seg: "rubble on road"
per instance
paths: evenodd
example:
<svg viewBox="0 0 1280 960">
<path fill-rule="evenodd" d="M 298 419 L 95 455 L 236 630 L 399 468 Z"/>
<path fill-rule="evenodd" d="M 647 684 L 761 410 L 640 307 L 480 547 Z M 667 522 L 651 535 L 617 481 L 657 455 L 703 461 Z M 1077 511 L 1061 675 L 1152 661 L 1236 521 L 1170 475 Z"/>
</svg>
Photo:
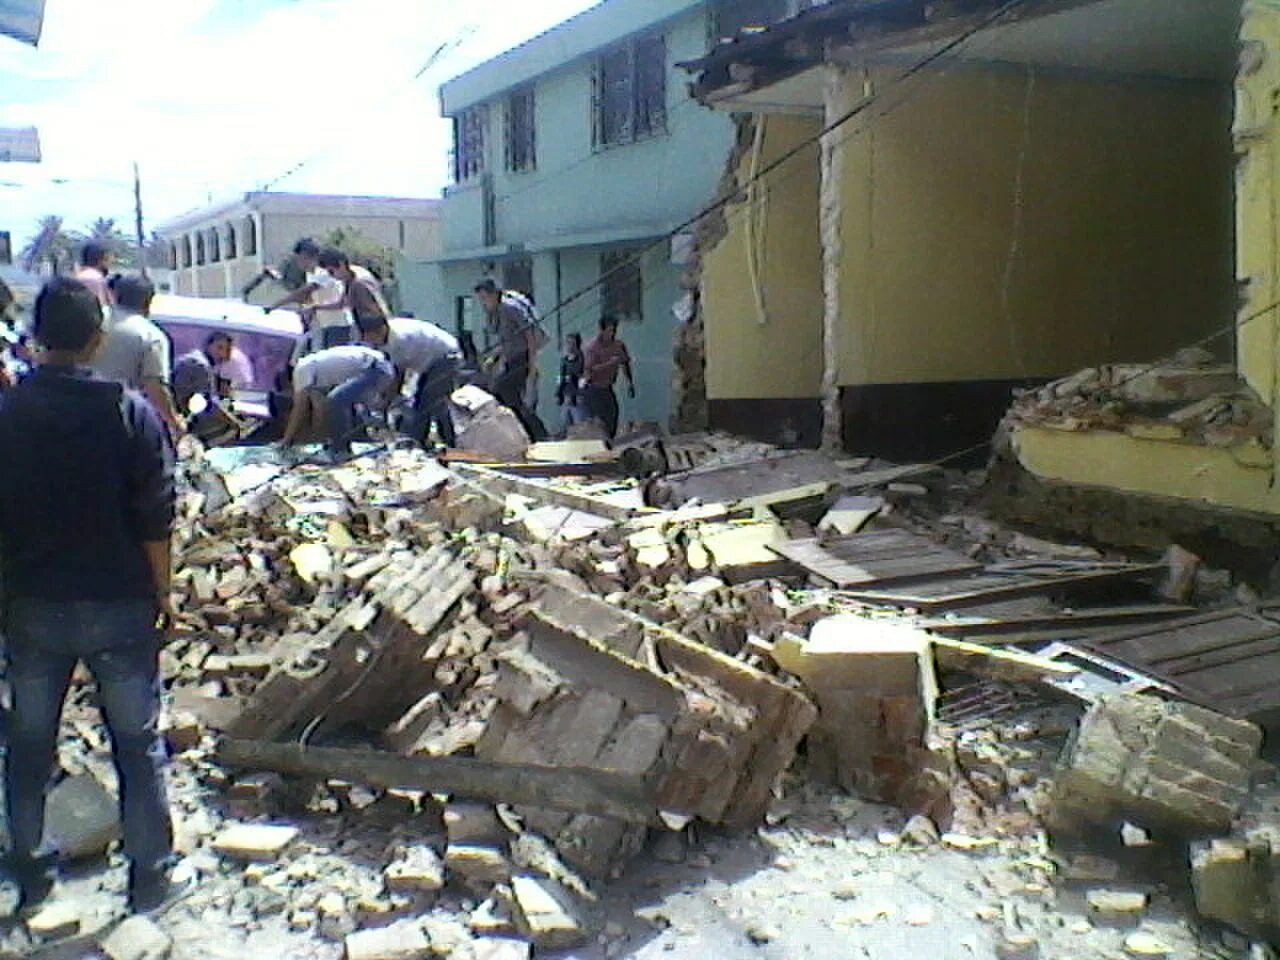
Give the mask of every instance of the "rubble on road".
<svg viewBox="0 0 1280 960">
<path fill-rule="evenodd" d="M 178 821 L 179 848 L 204 875 L 233 886 L 225 904 L 189 908 L 192 924 L 217 910 L 235 926 L 325 944 L 313 956 L 511 958 L 575 947 L 620 956 L 599 901 L 648 845 L 663 864 L 701 876 L 713 866 L 696 844 L 706 824 L 747 843 L 754 827 L 785 828 L 787 795 L 830 784 L 833 838 L 868 800 L 902 807 L 902 821 L 868 827 L 858 857 L 1016 857 L 1022 880 L 999 879 L 1000 890 L 1050 891 L 1058 868 L 1046 840 L 1128 821 L 1164 838 L 1225 834 L 1243 804 L 1260 736 L 1257 727 L 1181 702 L 1182 686 L 1150 679 L 1150 695 L 1109 696 L 1116 674 L 1086 648 L 1134 624 L 1176 623 L 1190 615 L 1185 581 L 1166 604 L 1153 594 L 1166 568 L 1028 537 L 956 509 L 973 480 L 932 468 L 791 454 L 716 437 L 653 441 L 640 438 L 605 458 L 594 440 L 530 449 L 528 464 L 438 462 L 418 452 L 382 449 L 336 469 L 275 463 L 263 452 L 212 455 L 194 467 L 202 481 L 186 496 L 176 586 L 185 622 L 163 657 L 173 703 L 167 738 L 211 800 L 188 803 Z M 1123 882 L 1075 857 L 1061 876 L 1090 877 L 1094 918 L 1127 912 Z M 997 907 L 992 949 L 1027 956 L 1027 936 Z M 848 924 L 866 928 L 889 914 L 852 890 Z M 784 927 L 765 919 L 742 925 L 757 946 L 786 938 Z M 1197 862 L 1197 883 L 1235 861 L 1222 848 Z M 901 918 L 912 929 L 934 924 L 934 907 L 920 904 Z M 621 478 L 612 458 L 648 465 L 644 482 Z"/>
</svg>

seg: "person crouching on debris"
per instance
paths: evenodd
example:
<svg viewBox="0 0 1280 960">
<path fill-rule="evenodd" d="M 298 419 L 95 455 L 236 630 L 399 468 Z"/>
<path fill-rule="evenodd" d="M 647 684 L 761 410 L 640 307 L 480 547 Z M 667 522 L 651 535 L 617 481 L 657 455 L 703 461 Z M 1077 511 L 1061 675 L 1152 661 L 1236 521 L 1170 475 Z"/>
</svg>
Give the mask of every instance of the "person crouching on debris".
<svg viewBox="0 0 1280 960">
<path fill-rule="evenodd" d="M 170 618 L 170 538 L 175 509 L 173 452 L 166 430 L 148 401 L 120 384 L 96 378 L 87 365 L 102 341 L 103 313 L 93 289 L 74 279 L 54 278 L 42 289 L 35 303 L 33 333 L 44 349 L 38 369 L 0 400 L 0 534 L 4 588 L 4 621 L 12 698 L 5 780 L 11 847 L 4 862 L 19 888 L 19 910 L 29 912 L 52 890 L 54 850 L 42 849 L 46 792 L 54 765 L 62 705 L 77 661 L 84 661 L 94 676 L 110 734 L 119 781 L 125 852 L 130 861 L 128 895 L 132 910 L 149 913 L 171 898 L 172 832 L 162 770 L 166 749 L 156 730 L 159 712 L 158 663 L 162 621 Z"/>
<path fill-rule="evenodd" d="M 349 458 L 351 451 L 351 442 L 359 429 L 357 406 L 375 406 L 394 383 L 395 371 L 389 360 L 378 351 L 366 345 L 353 344 L 336 346 L 310 354 L 298 361 L 293 373 L 293 405 L 283 439 L 284 446 L 293 446 L 306 437 L 322 432 L 326 437 L 327 452 L 334 461 Z"/>
<path fill-rule="evenodd" d="M 402 317 L 383 318 L 365 317 L 357 321 L 361 342 L 384 351 L 395 368 L 397 377 L 393 393 L 399 395 L 406 375 L 413 372 L 418 377 L 412 411 L 404 433 L 425 445 L 428 441 L 431 425 L 435 423 L 441 442 L 451 449 L 456 445 L 456 435 L 448 400 L 455 388 L 462 357 L 458 340 L 442 328 L 428 322 Z"/>
</svg>

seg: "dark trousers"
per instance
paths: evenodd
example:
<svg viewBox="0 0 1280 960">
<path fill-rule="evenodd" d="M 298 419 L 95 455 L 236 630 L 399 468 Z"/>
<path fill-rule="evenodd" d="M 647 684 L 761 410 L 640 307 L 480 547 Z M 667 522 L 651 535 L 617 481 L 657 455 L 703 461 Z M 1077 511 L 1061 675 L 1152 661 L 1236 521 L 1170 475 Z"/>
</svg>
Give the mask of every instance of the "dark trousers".
<svg viewBox="0 0 1280 960">
<path fill-rule="evenodd" d="M 432 423 L 436 424 L 440 438 L 448 448 L 456 447 L 456 433 L 448 400 L 455 389 L 462 358 L 456 355 L 449 355 L 434 362 L 419 375 L 412 416 L 408 426 L 408 434 L 420 442 L 426 443 Z"/>
<path fill-rule="evenodd" d="M 13 858 L 20 862 L 38 854 L 44 829 L 45 798 L 54 764 L 63 703 L 75 665 L 83 659 L 96 680 L 111 739 L 119 781 L 125 852 L 138 870 L 160 869 L 172 851 L 172 831 L 163 775 L 166 750 L 158 731 L 159 708 L 158 671 L 159 636 L 155 627 L 156 611 L 152 601 L 81 602 L 65 603 L 16 599 L 9 607 L 6 623 L 13 703 L 5 780 Z"/>
<path fill-rule="evenodd" d="M 350 454 L 352 440 L 360 429 L 357 416 L 357 406 L 372 406 L 395 379 L 394 368 L 385 359 L 372 364 L 355 377 L 329 391 L 327 401 L 328 448 L 335 453 Z"/>
<path fill-rule="evenodd" d="M 619 405 L 615 390 L 612 386 L 601 387 L 589 384 L 584 388 L 584 401 L 590 416 L 600 420 L 604 426 L 606 432 L 609 439 L 615 438 L 618 430 L 620 414 Z"/>
<path fill-rule="evenodd" d="M 540 424 L 527 408 L 523 398 L 530 372 L 530 362 L 528 356 L 504 360 L 502 367 L 495 380 L 494 393 L 500 403 L 512 411 L 518 418 L 531 439 L 538 441 L 545 438 Z"/>
</svg>

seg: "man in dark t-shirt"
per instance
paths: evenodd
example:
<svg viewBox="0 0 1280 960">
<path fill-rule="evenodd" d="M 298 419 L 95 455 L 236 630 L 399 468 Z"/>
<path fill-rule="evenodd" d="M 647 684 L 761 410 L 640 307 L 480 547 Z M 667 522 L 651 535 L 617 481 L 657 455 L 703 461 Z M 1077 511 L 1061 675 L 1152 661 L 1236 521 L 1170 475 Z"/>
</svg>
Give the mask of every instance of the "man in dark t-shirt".
<svg viewBox="0 0 1280 960">
<path fill-rule="evenodd" d="M 171 825 L 162 772 L 165 749 L 157 731 L 159 623 L 170 616 L 170 542 L 175 503 L 172 450 L 166 430 L 147 401 L 120 384 L 97 379 L 86 366 L 102 339 L 102 311 L 92 290 L 74 279 L 51 280 L 36 298 L 33 333 L 45 349 L 39 368 L 0 399 L 0 560 L 3 578 L 3 611 L 13 702 L 5 777 L 11 847 L 5 863 L 20 889 L 20 909 L 31 910 L 50 892 L 55 851 L 42 848 L 45 795 L 54 763 L 62 705 L 76 663 L 84 661 L 95 677 L 110 733 L 120 786 L 125 852 L 130 861 L 129 898 L 135 912 L 155 911 L 170 898 Z"/>
</svg>

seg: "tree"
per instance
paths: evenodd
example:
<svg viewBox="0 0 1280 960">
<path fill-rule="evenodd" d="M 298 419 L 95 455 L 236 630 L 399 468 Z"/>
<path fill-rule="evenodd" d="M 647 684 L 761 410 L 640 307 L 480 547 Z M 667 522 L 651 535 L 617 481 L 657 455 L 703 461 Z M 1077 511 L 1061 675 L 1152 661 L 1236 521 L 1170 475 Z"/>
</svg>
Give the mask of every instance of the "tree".
<svg viewBox="0 0 1280 960">
<path fill-rule="evenodd" d="M 113 218 L 98 218 L 91 223 L 87 231 L 76 238 L 83 242 L 91 241 L 103 244 L 113 256 L 117 266 L 124 269 L 131 269 L 137 267 L 137 251 L 129 237 L 116 223 Z"/>
<path fill-rule="evenodd" d="M 77 239 L 73 233 L 67 231 L 62 216 L 50 215 L 39 219 L 36 233 L 20 253 L 21 265 L 29 272 L 37 272 L 46 266 L 51 273 L 56 274 L 73 267 L 75 262 Z"/>
</svg>

